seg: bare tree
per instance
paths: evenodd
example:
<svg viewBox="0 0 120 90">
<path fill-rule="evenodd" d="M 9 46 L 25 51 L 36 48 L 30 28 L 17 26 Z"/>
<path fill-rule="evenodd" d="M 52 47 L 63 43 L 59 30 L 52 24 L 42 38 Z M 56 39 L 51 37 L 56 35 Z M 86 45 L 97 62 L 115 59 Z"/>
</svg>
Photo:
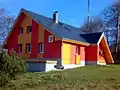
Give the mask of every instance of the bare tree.
<svg viewBox="0 0 120 90">
<path fill-rule="evenodd" d="M 90 17 L 89 23 L 87 20 L 80 29 L 87 33 L 91 33 L 100 32 L 104 30 L 104 26 L 103 21 L 100 17 L 92 17 L 91 19 Z"/>
<path fill-rule="evenodd" d="M 117 0 L 117 1 L 107 8 L 104 9 L 103 14 L 103 19 L 105 23 L 106 27 L 112 28 L 113 29 L 117 29 L 118 25 L 118 21 L 120 10 L 120 0 Z"/>
<path fill-rule="evenodd" d="M 111 5 L 109 7 L 105 8 L 102 14 L 103 19 L 105 24 L 106 30 L 107 32 L 110 28 L 110 30 L 118 30 L 119 31 L 118 28 L 119 30 L 118 26 L 119 22 L 120 10 L 120 0 L 116 0 L 116 2 L 115 2 Z M 120 33 L 118 32 L 117 35 L 113 35 L 116 36 L 116 42 L 115 40 L 116 44 L 117 44 L 119 40 L 118 34 Z M 115 34 L 116 34 L 116 33 L 115 32 Z"/>
<path fill-rule="evenodd" d="M 111 53 L 112 51 L 115 60 L 117 60 L 117 63 L 119 61 L 120 64 L 120 61 L 118 60 L 117 59 L 120 59 L 120 57 L 117 56 L 120 56 L 120 55 L 116 55 L 120 53 L 120 52 L 117 52 L 119 48 L 118 47 L 119 45 L 118 44 L 120 39 L 119 34 L 120 34 L 119 31 L 120 28 L 118 27 L 119 25 L 120 9 L 120 0 L 115 0 L 115 2 L 111 5 L 109 7 L 105 8 L 102 14 L 103 16 L 104 24 L 105 22 L 106 31 L 110 31 L 108 29 L 110 28 L 112 33 L 113 32 L 116 30 L 118 30 L 116 31 L 118 32 L 111 36 L 116 36 L 116 38 L 114 42 L 116 42 L 110 45 L 112 46 L 109 46 L 114 48 L 111 48 Z"/>
<path fill-rule="evenodd" d="M 0 8 L 0 47 L 2 45 L 6 37 L 9 32 L 12 25 L 14 21 L 14 17 L 9 15 L 8 14 L 4 8 Z"/>
</svg>

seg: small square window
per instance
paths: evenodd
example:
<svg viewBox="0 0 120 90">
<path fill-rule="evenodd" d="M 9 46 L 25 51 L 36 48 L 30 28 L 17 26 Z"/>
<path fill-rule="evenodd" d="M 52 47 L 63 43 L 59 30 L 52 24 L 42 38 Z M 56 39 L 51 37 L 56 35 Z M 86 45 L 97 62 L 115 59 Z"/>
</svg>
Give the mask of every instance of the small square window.
<svg viewBox="0 0 120 90">
<path fill-rule="evenodd" d="M 40 51 L 40 53 L 44 53 L 44 43 L 40 43 L 39 45 Z"/>
<path fill-rule="evenodd" d="M 23 28 L 21 26 L 19 30 L 19 35 L 23 33 Z"/>
<path fill-rule="evenodd" d="M 53 36 L 49 36 L 48 39 L 49 42 L 53 42 L 54 37 Z"/>
<path fill-rule="evenodd" d="M 30 45 L 32 44 L 26 44 L 26 51 L 27 53 L 31 53 L 32 46 Z"/>
<path fill-rule="evenodd" d="M 27 29 L 27 33 L 31 33 L 32 31 L 32 26 L 28 26 Z"/>
</svg>

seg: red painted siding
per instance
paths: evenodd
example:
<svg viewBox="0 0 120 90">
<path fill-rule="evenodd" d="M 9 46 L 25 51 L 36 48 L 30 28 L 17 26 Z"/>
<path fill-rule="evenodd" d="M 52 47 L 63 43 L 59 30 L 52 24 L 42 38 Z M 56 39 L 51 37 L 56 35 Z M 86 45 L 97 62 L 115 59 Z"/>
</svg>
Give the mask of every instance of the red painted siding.
<svg viewBox="0 0 120 90">
<path fill-rule="evenodd" d="M 9 55 L 11 51 L 13 48 L 14 50 L 14 51 L 18 52 L 18 34 L 19 26 L 22 21 L 25 17 L 25 15 L 26 14 L 22 13 L 19 19 L 18 20 L 18 21 L 12 31 L 9 37 L 8 36 L 7 45 Z"/>
<path fill-rule="evenodd" d="M 92 46 L 94 45 L 89 45 L 91 46 L 86 47 L 86 61 L 97 61 L 98 51 L 98 46 L 96 45 Z"/>
<path fill-rule="evenodd" d="M 9 55 L 10 54 L 12 50 L 12 49 L 17 52 L 18 52 L 17 48 L 18 49 L 17 45 L 18 43 L 18 31 L 19 27 L 15 27 L 17 28 L 14 28 L 13 32 L 12 32 L 10 37 L 9 38 L 7 42 L 8 50 Z"/>
<path fill-rule="evenodd" d="M 36 58 L 37 57 L 38 49 L 39 49 L 38 46 L 38 34 L 39 26 L 33 19 L 32 21 L 32 38 L 31 39 L 32 49 L 30 57 L 32 58 Z"/>
<path fill-rule="evenodd" d="M 61 47 L 62 43 L 61 40 L 55 41 L 51 43 L 48 42 L 48 36 L 53 34 L 49 33 L 46 29 L 44 32 L 44 56 L 42 57 L 47 58 L 61 58 Z"/>
</svg>

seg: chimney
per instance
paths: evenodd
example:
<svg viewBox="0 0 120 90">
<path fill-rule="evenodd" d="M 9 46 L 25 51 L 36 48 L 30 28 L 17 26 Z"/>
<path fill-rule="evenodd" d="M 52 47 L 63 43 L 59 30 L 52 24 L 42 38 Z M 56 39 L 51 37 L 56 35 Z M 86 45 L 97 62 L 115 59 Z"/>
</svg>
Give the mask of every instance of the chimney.
<svg viewBox="0 0 120 90">
<path fill-rule="evenodd" d="M 56 23 L 58 23 L 58 11 L 55 11 L 53 14 L 53 21 Z"/>
</svg>

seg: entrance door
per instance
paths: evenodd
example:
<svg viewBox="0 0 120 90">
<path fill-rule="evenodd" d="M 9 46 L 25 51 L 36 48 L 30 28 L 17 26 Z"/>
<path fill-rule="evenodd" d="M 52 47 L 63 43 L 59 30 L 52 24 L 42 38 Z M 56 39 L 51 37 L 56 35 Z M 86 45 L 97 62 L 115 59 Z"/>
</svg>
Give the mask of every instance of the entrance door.
<svg viewBox="0 0 120 90">
<path fill-rule="evenodd" d="M 76 55 L 76 64 L 80 64 L 80 55 Z"/>
<path fill-rule="evenodd" d="M 62 64 L 70 64 L 70 44 L 66 44 L 64 43 L 62 47 Z"/>
<path fill-rule="evenodd" d="M 85 65 L 85 60 L 86 56 L 85 58 L 86 54 L 85 51 L 85 47 L 80 47 L 80 63 L 81 65 Z"/>
</svg>

